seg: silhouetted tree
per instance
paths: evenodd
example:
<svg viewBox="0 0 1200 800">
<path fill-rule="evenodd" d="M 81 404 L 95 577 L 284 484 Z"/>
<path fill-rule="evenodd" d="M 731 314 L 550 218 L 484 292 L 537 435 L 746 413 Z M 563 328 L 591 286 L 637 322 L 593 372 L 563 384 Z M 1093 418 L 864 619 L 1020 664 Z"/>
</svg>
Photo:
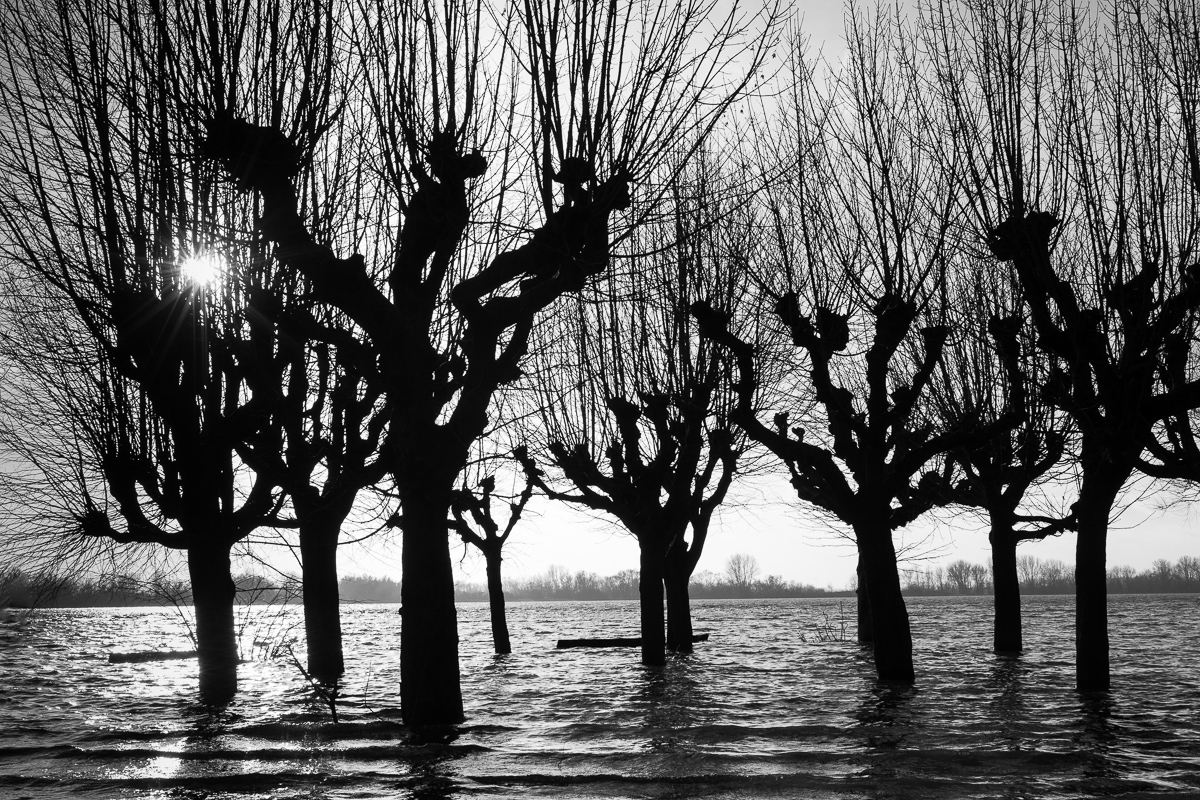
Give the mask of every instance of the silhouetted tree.
<svg viewBox="0 0 1200 800">
<path fill-rule="evenodd" d="M 543 447 L 556 475 L 544 480 L 526 453 L 526 473 L 538 475 L 538 487 L 550 498 L 597 511 L 615 519 L 637 539 L 640 555 L 640 585 L 643 664 L 664 664 L 666 650 L 691 652 L 692 630 L 688 584 L 705 545 L 712 516 L 729 491 L 743 449 L 742 436 L 732 431 L 727 417 L 732 406 L 728 360 L 718 348 L 700 338 L 686 307 L 700 297 L 720 297 L 724 303 L 736 305 L 747 291 L 744 273 L 737 268 L 726 241 L 742 226 L 728 223 L 738 201 L 711 166 L 712 152 L 674 179 L 660 218 L 629 239 L 621 253 L 630 269 L 610 275 L 544 334 L 560 346 L 541 350 L 551 359 L 540 382 L 540 422 L 548 441 Z"/>
<path fill-rule="evenodd" d="M 255 0 L 225 19 L 212 19 L 198 0 L 161 11 L 161 24 L 177 42 L 175 53 L 205 79 L 176 85 L 205 127 L 199 151 L 260 204 L 259 228 L 281 261 L 304 276 L 321 302 L 342 311 L 376 358 L 364 377 L 375 381 L 392 417 L 381 449 L 399 494 L 404 570 L 401 647 L 401 711 L 407 723 L 451 723 L 462 719 L 453 587 L 447 528 L 454 493 L 474 442 L 489 431 L 489 407 L 499 389 L 519 379 L 535 320 L 564 294 L 578 290 L 607 267 L 616 216 L 631 207 L 631 186 L 649 174 L 677 144 L 709 129 L 749 84 L 762 58 L 761 42 L 736 10 L 723 18 L 711 14 L 713 3 L 571 3 L 555 0 L 487 10 L 478 2 L 336 4 L 316 11 L 257 40 L 238 35 L 238 18 L 260 14 Z M 318 239 L 310 223 L 310 200 L 296 180 L 300 165 L 321 156 L 312 147 L 342 114 L 361 161 L 328 190 L 344 199 L 341 236 Z M 298 48 L 336 59 L 336 94 L 310 91 L 311 66 L 300 62 L 291 73 L 277 71 L 277 58 Z M 262 75 L 280 75 L 285 84 L 263 99 L 247 91 Z"/>
<path fill-rule="evenodd" d="M 178 112 L 178 89 L 163 69 L 170 57 L 168 37 L 137 9 L 58 2 L 37 4 L 14 1 L 3 6 L 2 63 L 13 80 L 3 82 L 4 195 L 0 210 L 7 259 L 25 291 L 8 297 L 23 323 L 4 340 L 20 373 L 21 395 L 5 398 L 20 435 L 10 441 L 46 482 L 68 475 L 66 486 L 47 490 L 70 519 L 62 535 L 101 538 L 120 544 L 157 546 L 186 553 L 195 613 L 202 698 L 223 701 L 235 691 L 237 654 L 234 632 L 231 548 L 257 528 L 278 521 L 283 499 L 272 481 L 247 469 L 237 453 L 244 442 L 268 447 L 281 440 L 280 426 L 261 408 L 282 379 L 273 318 L 297 296 L 298 282 L 279 271 L 253 234 L 253 206 L 221 188 L 211 170 L 197 168 L 189 120 Z M 197 274 L 200 266 L 222 274 Z"/>
<path fill-rule="evenodd" d="M 957 335 L 948 344 L 937 379 L 931 385 L 931 399 L 944 426 L 959 429 L 992 426 L 993 437 L 956 450 L 952 455 L 966 477 L 952 488 L 954 503 L 982 509 L 988 517 L 995 605 L 993 646 L 995 652 L 1019 652 L 1022 648 L 1020 594 L 1015 551 L 1020 541 L 1038 540 L 1074 527 L 1072 514 L 1035 513 L 1028 508 L 1033 488 L 1051 478 L 1063 458 L 1067 442 L 1067 419 L 1042 398 L 1037 388 L 1048 367 L 1020 316 L 1019 291 L 1004 274 L 998 275 L 992 267 L 975 260 L 947 278 L 949 294 L 958 300 Z M 996 425 L 1002 419 L 1011 424 Z"/>
<path fill-rule="evenodd" d="M 511 645 L 506 616 L 502 574 L 502 551 L 510 535 L 519 521 L 533 493 L 535 477 L 527 472 L 525 486 L 517 498 L 508 504 L 509 516 L 502 533 L 492 511 L 496 476 L 488 475 L 479 482 L 479 495 L 464 487 L 455 493 L 451 507 L 453 518 L 451 526 L 465 542 L 477 548 L 484 556 L 494 649 L 497 654 L 511 654 Z M 481 533 L 472 529 L 472 523 Z"/>
<path fill-rule="evenodd" d="M 1116 4 L 1094 18 L 1067 4 L 981 2 L 963 6 L 939 6 L 927 27 L 939 91 L 949 112 L 945 129 L 969 195 L 975 228 L 997 262 L 1011 264 L 1022 287 L 1039 346 L 1054 362 L 1040 389 L 1047 399 L 1070 416 L 1079 433 L 1076 573 L 1076 681 L 1080 690 L 1108 690 L 1110 680 L 1106 601 L 1106 550 L 1109 516 L 1119 493 L 1154 440 L 1155 423 L 1200 404 L 1200 386 L 1189 372 L 1166 381 L 1163 364 L 1186 363 L 1200 291 L 1194 246 L 1200 229 L 1200 184 L 1194 178 L 1195 73 L 1199 59 L 1195 4 Z"/>
<path fill-rule="evenodd" d="M 971 441 L 966 432 L 942 428 L 926 396 L 949 334 L 943 278 L 955 244 L 950 234 L 960 203 L 954 181 L 922 144 L 931 122 L 922 84 L 909 68 L 916 56 L 915 46 L 896 20 L 847 15 L 848 50 L 840 71 L 824 86 L 800 53 L 793 64 L 794 82 L 766 153 L 780 179 L 768 184 L 762 197 L 771 225 L 763 234 L 771 246 L 758 254 L 758 273 L 776 299 L 772 312 L 791 340 L 793 369 L 806 379 L 769 426 L 759 419 L 762 394 L 772 388 L 762 379 L 762 364 L 770 357 L 730 330 L 731 316 L 716 303 L 697 303 L 692 310 L 707 335 L 731 350 L 737 360 L 739 403 L 733 419 L 787 466 L 796 495 L 850 525 L 859 551 L 860 618 L 871 626 L 859 636 L 873 640 L 878 676 L 886 680 L 913 681 L 912 640 L 897 567 L 892 533 L 948 499 L 950 473 L 946 455 Z"/>
<path fill-rule="evenodd" d="M 275 441 L 245 442 L 238 451 L 249 466 L 287 492 L 295 516 L 291 523 L 297 529 L 307 649 L 307 674 L 320 682 L 336 681 L 344 671 L 337 568 L 337 547 L 342 528 L 362 490 L 381 481 L 385 473 L 378 453 L 391 409 L 381 402 L 376 384 L 362 378 L 374 359 L 363 344 L 348 335 L 335 344 L 307 337 L 316 322 L 310 308 L 296 308 L 276 314 L 281 384 L 261 388 L 268 400 L 261 405 L 261 413 L 275 419 L 283 437 Z"/>
</svg>

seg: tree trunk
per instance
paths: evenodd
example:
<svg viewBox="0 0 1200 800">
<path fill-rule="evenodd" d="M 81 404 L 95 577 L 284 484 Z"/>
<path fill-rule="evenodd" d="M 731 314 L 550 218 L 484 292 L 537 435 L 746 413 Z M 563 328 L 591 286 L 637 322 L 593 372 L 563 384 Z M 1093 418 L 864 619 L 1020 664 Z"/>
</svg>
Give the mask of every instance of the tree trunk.
<svg viewBox="0 0 1200 800">
<path fill-rule="evenodd" d="M 502 558 L 499 546 L 485 552 L 486 573 L 489 597 L 490 618 L 495 654 L 504 655 L 511 653 L 510 637 L 506 619 L 505 601 L 501 575 Z"/>
<path fill-rule="evenodd" d="M 866 580 L 866 593 L 870 610 L 869 614 L 877 674 L 880 680 L 907 683 L 914 681 L 911 632 L 906 606 L 902 594 L 894 547 L 886 517 L 856 525 L 855 531 L 859 546 L 860 560 Z"/>
<path fill-rule="evenodd" d="M 649 666 L 665 665 L 665 653 L 664 574 L 665 552 L 654 537 L 639 537 L 640 553 L 640 577 L 639 586 L 641 621 L 642 663 Z"/>
<path fill-rule="evenodd" d="M 1107 691 L 1110 687 L 1109 641 L 1107 627 L 1106 543 L 1109 514 L 1123 480 L 1113 490 L 1108 487 L 1114 482 L 1091 478 L 1085 470 L 1076 512 L 1078 524 L 1075 573 L 1076 589 L 1076 683 L 1078 691 Z"/>
<path fill-rule="evenodd" d="M 337 564 L 337 542 L 343 517 L 310 512 L 299 514 L 303 602 L 307 647 L 307 661 L 309 674 L 318 681 L 334 683 L 342 676 L 344 669 Z"/>
<path fill-rule="evenodd" d="M 993 648 L 995 653 L 1019 653 L 1023 650 L 1020 590 L 1016 562 L 1016 551 L 1017 539 L 1010 522 L 993 519 L 989 538 L 992 552 L 994 599 L 994 625 Z"/>
<path fill-rule="evenodd" d="M 857 614 L 857 639 L 860 644 L 872 644 L 873 640 L 869 597 L 866 588 L 866 573 L 863 562 L 861 551 L 858 558 L 857 571 L 856 604 Z"/>
<path fill-rule="evenodd" d="M 236 693 L 238 657 L 235 634 L 234 615 L 235 586 L 231 576 L 230 545 L 202 541 L 188 550 L 188 564 L 196 621 L 196 642 L 199 666 L 199 692 L 201 701 L 207 703 L 225 703 Z"/>
<path fill-rule="evenodd" d="M 449 492 L 415 490 L 402 498 L 402 553 L 401 712 L 403 721 L 409 725 L 443 725 L 460 723 L 464 720 L 458 656 L 457 620 L 448 536 Z"/>
<path fill-rule="evenodd" d="M 667 649 L 674 652 L 689 653 L 693 652 L 693 628 L 690 607 L 689 584 L 699 555 L 692 551 L 683 536 L 679 535 L 675 537 L 667 551 L 664 568 L 664 583 L 666 592 L 667 614 Z"/>
</svg>

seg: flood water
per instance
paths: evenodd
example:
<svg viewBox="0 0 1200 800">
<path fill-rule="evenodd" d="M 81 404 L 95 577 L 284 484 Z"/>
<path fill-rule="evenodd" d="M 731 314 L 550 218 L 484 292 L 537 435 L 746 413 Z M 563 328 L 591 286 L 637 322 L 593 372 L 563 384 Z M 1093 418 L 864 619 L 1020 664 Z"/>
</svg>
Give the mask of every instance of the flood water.
<svg viewBox="0 0 1200 800">
<path fill-rule="evenodd" d="M 298 609 L 251 609 L 244 619 L 240 696 L 222 710 L 195 704 L 195 661 L 109 664 L 109 653 L 190 648 L 182 619 L 173 609 L 76 609 L 40 611 L 22 625 L 0 622 L 0 797 L 9 798 L 512 798 L 960 798 L 1195 797 L 1200 790 L 1200 595 L 1110 597 L 1114 689 L 1106 695 L 1084 696 L 1073 690 L 1072 597 L 1025 598 L 1027 652 L 1018 658 L 996 657 L 990 648 L 990 598 L 910 598 L 918 685 L 901 689 L 877 685 L 868 653 L 852 642 L 831 640 L 843 613 L 852 638 L 853 604 L 834 600 L 712 601 L 695 603 L 696 628 L 712 639 L 658 670 L 641 667 L 636 649 L 555 651 L 556 638 L 637 635 L 636 605 L 629 603 L 514 603 L 509 606 L 515 654 L 498 658 L 491 653 L 486 605 L 459 605 L 466 725 L 417 737 L 399 724 L 398 616 L 394 606 L 343 606 L 348 669 L 336 724 L 279 645 L 303 631 Z"/>
</svg>

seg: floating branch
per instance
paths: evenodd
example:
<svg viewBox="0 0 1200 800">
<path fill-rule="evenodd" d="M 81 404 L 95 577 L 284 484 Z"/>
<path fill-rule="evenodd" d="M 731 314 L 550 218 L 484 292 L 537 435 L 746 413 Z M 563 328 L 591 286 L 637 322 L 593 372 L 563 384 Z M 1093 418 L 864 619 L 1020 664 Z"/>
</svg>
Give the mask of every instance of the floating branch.
<svg viewBox="0 0 1200 800">
<path fill-rule="evenodd" d="M 560 639 L 557 643 L 557 649 L 583 648 L 628 647 L 639 647 L 642 641 L 640 637 L 619 637 L 615 638 L 573 639 Z M 692 643 L 703 642 L 709 640 L 709 633 L 697 634 L 692 636 Z"/>
</svg>

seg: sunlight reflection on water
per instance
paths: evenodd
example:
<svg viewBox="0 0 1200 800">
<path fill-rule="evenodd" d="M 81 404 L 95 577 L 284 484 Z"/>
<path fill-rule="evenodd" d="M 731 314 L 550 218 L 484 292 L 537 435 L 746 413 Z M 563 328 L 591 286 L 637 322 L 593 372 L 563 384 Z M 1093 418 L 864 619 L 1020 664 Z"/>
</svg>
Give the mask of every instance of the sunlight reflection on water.
<svg viewBox="0 0 1200 800">
<path fill-rule="evenodd" d="M 557 637 L 636 635 L 636 607 L 629 603 L 511 603 L 514 655 L 491 654 L 486 605 L 460 605 L 463 683 L 469 721 L 458 730 L 418 736 L 398 723 L 398 617 L 393 606 L 344 606 L 348 672 L 336 726 L 288 658 L 263 659 L 299 626 L 299 609 L 254 609 L 243 633 L 253 659 L 240 666 L 241 693 L 226 709 L 195 704 L 195 661 L 108 664 L 109 652 L 187 649 L 187 630 L 172 610 L 88 609 L 41 612 L 21 631 L 0 628 L 0 791 L 4 797 L 270 798 L 647 797 L 993 798 L 1191 796 L 1200 791 L 1199 596 L 1112 597 L 1114 692 L 1084 697 L 1073 690 L 1072 598 L 1026 598 L 1028 651 L 1017 659 L 990 653 L 990 598 L 910 598 L 919 673 L 915 688 L 878 685 L 868 653 L 853 642 L 817 640 L 817 628 L 854 610 L 835 600 L 715 601 L 695 603 L 696 629 L 714 634 L 692 657 L 672 659 L 662 670 L 641 667 L 635 649 L 555 651 Z"/>
</svg>

